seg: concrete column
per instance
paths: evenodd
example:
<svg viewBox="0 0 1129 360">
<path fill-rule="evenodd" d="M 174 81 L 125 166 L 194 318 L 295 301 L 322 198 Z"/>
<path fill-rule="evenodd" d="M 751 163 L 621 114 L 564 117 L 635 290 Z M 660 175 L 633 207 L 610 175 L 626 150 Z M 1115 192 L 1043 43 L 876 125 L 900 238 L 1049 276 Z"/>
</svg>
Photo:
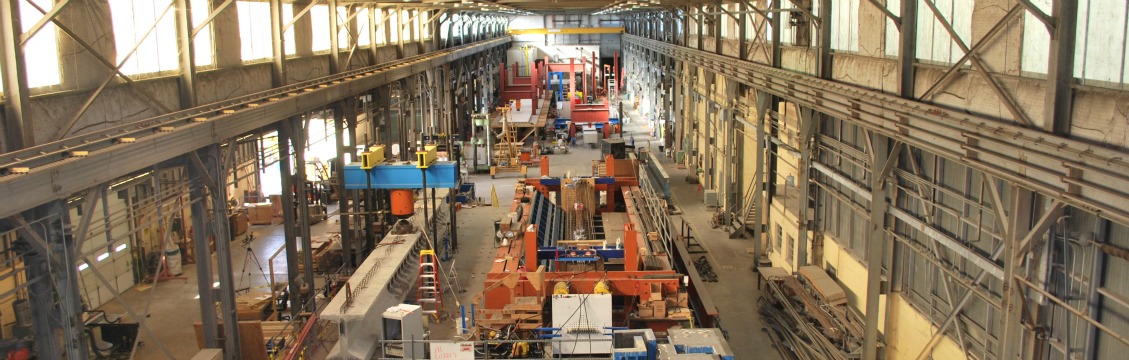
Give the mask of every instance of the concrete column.
<svg viewBox="0 0 1129 360">
<path fill-rule="evenodd" d="M 873 3 L 866 1 L 861 1 L 858 10 L 858 22 L 859 26 L 858 37 L 858 51 L 860 55 L 875 57 L 885 57 L 885 40 L 887 24 L 887 19 L 883 11 Z M 885 5 L 888 0 L 873 0 L 878 4 Z"/>
<path fill-rule="evenodd" d="M 81 41 L 91 46 L 103 57 L 115 63 L 117 59 L 108 0 L 73 0 L 59 12 L 58 19 L 74 32 Z M 112 73 L 111 69 L 100 65 L 100 61 L 76 40 L 67 35 L 59 35 L 58 41 L 62 81 L 64 89 L 89 89 L 97 87 Z M 127 49 L 133 44 L 122 44 Z"/>
<path fill-rule="evenodd" d="M 212 24 L 212 30 L 214 35 L 213 42 L 215 49 L 215 63 L 218 68 L 226 68 L 242 66 L 241 51 L 241 41 L 238 20 L 239 22 L 237 6 L 231 5 L 219 13 Z M 213 10 L 223 4 L 225 0 L 211 0 Z"/>
<path fill-rule="evenodd" d="M 988 68 L 995 72 L 1016 76 L 1020 74 L 1022 39 L 1023 29 L 1018 24 L 1022 21 L 1022 17 L 1015 17 L 1008 26 L 995 36 L 978 52 L 978 56 Z M 969 47 L 974 46 L 1002 19 L 1017 2 L 1016 0 L 976 0 L 973 5 L 971 30 L 973 39 L 965 39 Z M 1026 26 L 1036 26 L 1042 28 L 1043 24 L 1037 21 Z M 860 29 L 860 34 L 866 33 Z"/>
<path fill-rule="evenodd" d="M 296 20 L 292 26 L 294 34 L 295 50 L 295 55 L 301 57 L 308 57 L 313 55 L 312 47 L 313 35 L 311 15 L 309 13 Z M 301 11 L 309 4 L 309 1 L 304 0 L 302 1 L 297 1 L 289 5 L 293 8 L 293 14 L 297 15 Z"/>
</svg>

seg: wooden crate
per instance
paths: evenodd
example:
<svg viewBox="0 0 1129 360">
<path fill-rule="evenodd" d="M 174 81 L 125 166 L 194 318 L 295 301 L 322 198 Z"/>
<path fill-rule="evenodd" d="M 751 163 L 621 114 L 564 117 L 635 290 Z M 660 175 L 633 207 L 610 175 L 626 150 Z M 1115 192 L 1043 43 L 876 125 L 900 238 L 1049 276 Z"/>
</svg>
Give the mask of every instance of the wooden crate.
<svg viewBox="0 0 1129 360">
<path fill-rule="evenodd" d="M 274 216 L 271 203 L 256 203 L 246 205 L 249 221 L 252 225 L 267 225 L 272 224 Z"/>
</svg>

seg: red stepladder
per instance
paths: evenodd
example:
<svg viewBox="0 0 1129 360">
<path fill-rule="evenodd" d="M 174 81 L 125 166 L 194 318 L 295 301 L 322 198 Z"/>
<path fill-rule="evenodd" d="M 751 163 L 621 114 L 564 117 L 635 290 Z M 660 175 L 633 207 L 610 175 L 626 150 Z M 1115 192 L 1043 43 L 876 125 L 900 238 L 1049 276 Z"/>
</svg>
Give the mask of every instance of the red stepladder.
<svg viewBox="0 0 1129 360">
<path fill-rule="evenodd" d="M 442 288 L 440 284 L 438 258 L 433 250 L 421 250 L 419 257 L 419 271 L 417 297 L 417 304 L 421 306 L 424 314 L 432 316 L 438 321 L 439 315 L 443 308 L 442 297 Z"/>
</svg>

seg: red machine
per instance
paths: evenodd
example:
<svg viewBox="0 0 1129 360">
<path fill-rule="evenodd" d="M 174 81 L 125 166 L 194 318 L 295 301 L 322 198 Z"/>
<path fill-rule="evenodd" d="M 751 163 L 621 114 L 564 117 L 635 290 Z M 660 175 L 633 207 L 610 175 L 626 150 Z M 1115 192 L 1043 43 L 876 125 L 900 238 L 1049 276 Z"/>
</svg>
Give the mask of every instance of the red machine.
<svg viewBox="0 0 1129 360">
<path fill-rule="evenodd" d="M 499 246 L 492 268 L 486 276 L 484 291 L 476 297 L 476 324 L 481 334 L 508 329 L 531 331 L 550 326 L 547 315 L 552 294 L 611 294 L 614 304 L 611 315 L 615 328 L 648 328 L 661 333 L 674 326 L 691 327 L 698 315 L 691 310 L 692 294 L 686 277 L 673 269 L 674 261 L 667 247 L 655 232 L 646 232 L 641 221 L 641 195 L 636 160 L 617 160 L 610 157 L 594 163 L 594 176 L 574 178 L 532 178 L 518 181 L 510 214 L 499 223 Z"/>
</svg>

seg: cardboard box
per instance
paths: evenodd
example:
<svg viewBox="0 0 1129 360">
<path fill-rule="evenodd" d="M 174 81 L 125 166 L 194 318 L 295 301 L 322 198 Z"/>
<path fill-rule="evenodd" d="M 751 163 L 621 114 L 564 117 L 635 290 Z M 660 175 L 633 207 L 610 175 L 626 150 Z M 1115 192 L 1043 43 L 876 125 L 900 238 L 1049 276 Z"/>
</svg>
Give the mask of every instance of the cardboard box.
<svg viewBox="0 0 1129 360">
<path fill-rule="evenodd" d="M 649 302 L 640 302 L 640 306 L 637 309 L 636 313 L 638 317 L 643 318 L 651 318 L 655 316 L 655 308 L 651 307 Z"/>
<path fill-rule="evenodd" d="M 270 200 L 269 204 L 272 211 L 273 216 L 278 217 L 282 217 L 282 202 L 281 195 L 270 195 Z"/>
<path fill-rule="evenodd" d="M 247 204 L 247 213 L 250 224 L 259 225 L 264 225 L 271 224 L 273 220 L 273 214 L 272 205 L 268 203 Z"/>
<path fill-rule="evenodd" d="M 654 313 L 654 317 L 658 317 L 660 318 L 666 316 L 666 310 L 667 308 L 665 300 L 659 300 L 655 301 L 652 301 L 651 304 L 653 308 Z"/>
</svg>

